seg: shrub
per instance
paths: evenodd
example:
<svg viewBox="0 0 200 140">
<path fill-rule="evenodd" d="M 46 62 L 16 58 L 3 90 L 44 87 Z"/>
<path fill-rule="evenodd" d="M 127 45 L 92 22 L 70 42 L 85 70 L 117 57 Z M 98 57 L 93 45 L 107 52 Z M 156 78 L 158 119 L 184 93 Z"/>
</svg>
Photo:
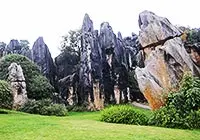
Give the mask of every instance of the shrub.
<svg viewBox="0 0 200 140">
<path fill-rule="evenodd" d="M 162 108 L 156 111 L 154 111 L 152 116 L 150 117 L 149 121 L 149 125 L 153 125 L 162 127 L 175 128 L 183 128 L 183 125 L 184 121 L 180 115 L 175 108 L 170 108 L 170 109 L 166 107 L 162 107 Z"/>
<path fill-rule="evenodd" d="M 101 113 L 101 119 L 99 120 L 110 123 L 114 123 L 131 124 L 143 125 L 147 124 L 148 119 L 146 115 L 143 113 L 135 110 L 132 106 L 128 105 L 121 105 L 117 106 L 112 106 L 104 109 Z"/>
<path fill-rule="evenodd" d="M 0 108 L 11 109 L 13 104 L 13 98 L 12 91 L 9 85 L 6 81 L 0 80 Z"/>
<path fill-rule="evenodd" d="M 21 55 L 15 54 L 11 54 L 4 56 L 0 61 L 0 79 L 3 80 L 7 80 L 8 76 L 8 68 L 12 62 L 16 62 L 18 64 L 22 67 L 24 76 L 26 81 L 27 92 L 28 98 L 33 99 L 40 99 L 48 97 L 50 98 L 51 97 L 46 95 L 51 95 L 52 92 L 53 94 L 53 89 L 49 82 L 45 77 L 41 76 L 41 74 L 39 71 L 38 66 L 26 57 Z M 41 83 L 40 84 L 40 79 L 43 82 Z M 36 87 L 39 86 L 40 86 L 40 88 Z M 44 86 L 44 88 L 41 87 Z M 46 89 L 47 87 L 47 91 Z M 38 93 L 35 93 L 36 92 Z"/>
<path fill-rule="evenodd" d="M 65 116 L 67 115 L 67 111 L 64 105 L 58 104 L 53 104 L 50 99 L 44 99 L 42 100 L 30 100 L 25 103 L 19 110 L 24 112 L 34 114 L 47 115 L 52 116 L 50 115 L 61 116 Z"/>
<path fill-rule="evenodd" d="M 35 75 L 34 77 L 33 75 L 32 81 L 29 85 L 29 88 L 31 88 L 32 94 L 29 95 L 29 98 L 39 100 L 47 98 L 51 98 L 53 97 L 53 93 L 51 92 L 55 89 L 53 87 L 49 82 L 47 78 L 41 75 Z"/>
<path fill-rule="evenodd" d="M 179 91 L 170 93 L 168 96 L 168 98 L 166 106 L 154 112 L 152 116 L 149 121 L 149 124 L 152 125 L 167 127 L 176 128 L 185 128 L 189 129 L 196 128 L 200 128 L 199 122 L 200 118 L 200 114 L 198 110 L 200 109 L 200 82 L 199 78 L 193 77 L 190 73 L 186 73 L 183 78 L 181 82 Z"/>
</svg>

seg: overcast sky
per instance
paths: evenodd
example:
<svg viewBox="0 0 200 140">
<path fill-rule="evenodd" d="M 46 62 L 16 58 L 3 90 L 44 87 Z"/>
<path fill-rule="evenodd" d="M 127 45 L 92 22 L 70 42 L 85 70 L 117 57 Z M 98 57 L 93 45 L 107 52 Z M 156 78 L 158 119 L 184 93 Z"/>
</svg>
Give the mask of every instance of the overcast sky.
<svg viewBox="0 0 200 140">
<path fill-rule="evenodd" d="M 135 32 L 137 35 L 139 30 L 138 25 L 138 14 L 144 10 L 149 10 L 160 16 L 166 17 L 170 20 L 172 24 L 194 27 L 200 27 L 200 4 L 199 0 L 130 0 L 0 0 L 0 41 L 3 41 L 7 43 L 12 39 L 27 39 L 32 45 L 39 36 L 43 36 L 45 41 L 48 46 L 53 57 L 57 56 L 59 52 L 58 48 L 60 44 L 61 36 L 65 35 L 69 30 L 77 29 L 81 27 L 83 18 L 85 13 L 88 13 L 90 17 L 93 21 L 95 29 L 99 30 L 101 22 L 108 21 L 116 34 L 120 30 L 123 36 L 127 36 L 131 35 L 131 32 Z"/>
</svg>

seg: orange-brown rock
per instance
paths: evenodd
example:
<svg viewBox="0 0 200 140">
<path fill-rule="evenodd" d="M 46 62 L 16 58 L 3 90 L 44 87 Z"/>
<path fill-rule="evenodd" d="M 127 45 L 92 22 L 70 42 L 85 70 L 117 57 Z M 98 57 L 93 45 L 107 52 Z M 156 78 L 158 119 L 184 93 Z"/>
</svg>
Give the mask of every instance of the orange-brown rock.
<svg viewBox="0 0 200 140">
<path fill-rule="evenodd" d="M 100 85 L 98 80 L 96 80 L 93 84 L 93 90 L 94 102 L 94 106 L 95 110 L 100 110 L 104 108 L 104 97 L 100 90 Z"/>
<path fill-rule="evenodd" d="M 190 56 L 185 49 L 184 44 L 179 36 L 181 35 L 181 32 L 174 26 L 165 18 L 159 17 L 155 15 L 155 14 L 151 12 L 145 11 L 140 14 L 139 24 L 141 29 L 139 37 L 140 42 L 142 46 L 142 50 L 144 57 L 144 62 L 145 66 L 142 68 L 137 67 L 135 71 L 139 87 L 141 91 L 144 95 L 149 103 L 152 109 L 157 109 L 164 105 L 166 97 L 170 90 L 177 87 L 181 79 L 184 72 L 189 70 L 195 75 L 200 75 L 200 67 L 194 63 L 194 58 L 198 63 L 199 57 L 194 51 Z"/>
</svg>

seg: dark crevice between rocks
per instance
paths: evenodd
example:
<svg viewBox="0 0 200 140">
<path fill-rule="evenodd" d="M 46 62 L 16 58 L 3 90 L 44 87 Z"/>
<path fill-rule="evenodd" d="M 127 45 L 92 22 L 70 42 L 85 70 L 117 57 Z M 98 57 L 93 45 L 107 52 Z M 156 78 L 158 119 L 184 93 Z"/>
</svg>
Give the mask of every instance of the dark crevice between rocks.
<svg viewBox="0 0 200 140">
<path fill-rule="evenodd" d="M 178 35 L 173 37 L 173 36 L 171 36 L 163 40 L 158 40 L 159 41 L 148 45 L 147 46 L 140 48 L 140 50 L 144 50 L 146 48 L 156 47 L 157 46 L 161 45 L 162 46 L 165 44 L 166 41 L 176 38 L 176 37 L 180 37 L 182 34 L 181 35 Z M 156 37 L 157 37 L 157 36 Z M 158 39 L 158 38 L 157 38 Z"/>
</svg>

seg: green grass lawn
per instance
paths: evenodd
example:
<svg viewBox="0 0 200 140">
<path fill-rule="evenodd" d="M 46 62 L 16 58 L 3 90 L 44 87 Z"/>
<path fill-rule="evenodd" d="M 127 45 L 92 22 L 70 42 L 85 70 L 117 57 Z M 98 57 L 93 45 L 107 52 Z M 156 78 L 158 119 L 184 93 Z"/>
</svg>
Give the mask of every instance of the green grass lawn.
<svg viewBox="0 0 200 140">
<path fill-rule="evenodd" d="M 200 130 L 184 130 L 163 128 L 146 126 L 129 125 L 117 124 L 104 123 L 99 121 L 100 113 L 101 112 L 70 113 L 69 116 L 63 117 L 46 116 L 34 115 L 12 111 L 7 114 L 0 114 L 0 140 L 200 140 Z"/>
</svg>

